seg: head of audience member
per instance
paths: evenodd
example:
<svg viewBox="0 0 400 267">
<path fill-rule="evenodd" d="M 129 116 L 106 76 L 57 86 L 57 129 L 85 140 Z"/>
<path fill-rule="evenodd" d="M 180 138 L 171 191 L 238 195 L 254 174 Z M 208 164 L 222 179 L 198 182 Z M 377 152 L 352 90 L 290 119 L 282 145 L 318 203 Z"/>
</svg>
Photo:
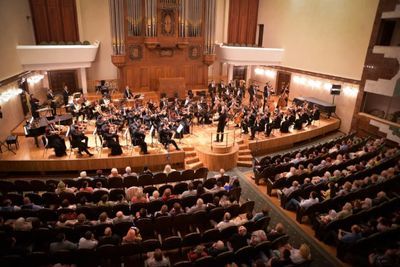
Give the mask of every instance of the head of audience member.
<svg viewBox="0 0 400 267">
<path fill-rule="evenodd" d="M 231 218 L 231 214 L 229 212 L 225 212 L 223 217 L 223 221 L 225 222 L 229 222 Z"/>
<path fill-rule="evenodd" d="M 110 172 L 109 178 L 118 177 L 120 176 L 118 172 L 118 169 L 116 168 L 112 168 L 111 170 L 111 174 Z"/>
<path fill-rule="evenodd" d="M 111 237 L 113 233 L 112 234 L 112 229 L 110 227 L 106 227 L 104 231 L 104 236 L 107 237 Z"/>
<path fill-rule="evenodd" d="M 96 175 L 98 178 L 102 178 L 103 176 L 103 172 L 100 168 L 99 170 L 96 170 Z"/>
<path fill-rule="evenodd" d="M 171 165 L 167 164 L 166 166 L 165 164 L 164 171 L 162 171 L 166 174 L 167 174 L 171 173 L 172 167 L 171 169 Z"/>
<path fill-rule="evenodd" d="M 247 232 L 247 230 L 245 226 L 239 226 L 238 230 L 238 234 L 242 236 L 246 236 Z"/>
<path fill-rule="evenodd" d="M 87 178 L 87 174 L 86 171 L 81 171 L 80 173 L 80 177 L 78 178 L 83 178 L 81 179 Z"/>
<path fill-rule="evenodd" d="M 77 223 L 80 224 L 84 224 L 86 221 L 86 215 L 84 213 L 80 213 L 77 217 Z"/>
<path fill-rule="evenodd" d="M 132 171 L 130 166 L 127 166 L 125 169 L 125 174 L 128 176 L 132 174 Z"/>
<path fill-rule="evenodd" d="M 158 190 L 154 190 L 156 191 L 153 191 L 152 196 L 153 200 L 156 200 L 160 198 L 160 194 Z"/>
<path fill-rule="evenodd" d="M 102 212 L 99 216 L 98 219 L 100 223 L 104 223 L 107 222 L 108 216 L 106 212 Z"/>
<path fill-rule="evenodd" d="M 205 189 L 204 189 L 202 184 L 200 184 L 202 183 L 198 184 L 197 189 L 197 195 L 199 196 L 205 193 Z"/>
</svg>

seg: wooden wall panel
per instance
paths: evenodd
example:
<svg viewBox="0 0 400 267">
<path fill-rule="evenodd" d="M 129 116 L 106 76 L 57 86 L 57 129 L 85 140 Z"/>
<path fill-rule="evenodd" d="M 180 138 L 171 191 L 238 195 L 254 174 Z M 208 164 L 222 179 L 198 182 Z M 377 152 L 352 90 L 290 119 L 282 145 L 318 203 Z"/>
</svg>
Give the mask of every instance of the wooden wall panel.
<svg viewBox="0 0 400 267">
<path fill-rule="evenodd" d="M 47 0 L 47 9 L 48 13 L 47 13 L 49 24 L 49 29 L 52 42 L 53 41 L 64 41 L 63 28 L 63 20 L 62 22 L 61 12 L 61 8 L 58 0 Z M 69 22 L 64 22 L 64 23 L 68 23 Z"/>
<path fill-rule="evenodd" d="M 247 44 L 255 44 L 257 26 L 258 8 L 259 0 L 230 0 L 229 14 L 228 35 L 228 43 Z"/>
<path fill-rule="evenodd" d="M 239 10 L 239 18 L 237 30 L 237 43 L 243 44 L 247 44 L 248 21 L 249 19 L 248 14 L 249 16 L 249 0 L 242 0 L 240 1 Z"/>
<path fill-rule="evenodd" d="M 35 33 L 36 42 L 39 43 L 43 41 L 46 41 L 51 39 L 49 29 L 47 13 L 46 0 L 30 0 L 30 4 L 32 17 Z"/>
<path fill-rule="evenodd" d="M 79 39 L 77 20 L 76 8 L 75 4 L 75 0 L 61 0 L 61 13 L 63 21 L 63 26 L 64 40 L 67 41 L 78 41 Z"/>
<path fill-rule="evenodd" d="M 36 41 L 37 44 L 44 42 L 49 42 L 53 41 L 58 42 L 79 41 L 79 37 L 77 20 L 75 0 L 30 0 L 31 13 L 33 18 Z"/>
</svg>

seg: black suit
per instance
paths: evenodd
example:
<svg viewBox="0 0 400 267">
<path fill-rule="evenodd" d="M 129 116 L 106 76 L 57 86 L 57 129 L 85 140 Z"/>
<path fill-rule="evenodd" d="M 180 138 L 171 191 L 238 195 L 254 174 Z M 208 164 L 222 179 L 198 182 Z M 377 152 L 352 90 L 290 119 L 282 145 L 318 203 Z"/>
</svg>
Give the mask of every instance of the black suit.
<svg viewBox="0 0 400 267">
<path fill-rule="evenodd" d="M 226 124 L 227 116 L 226 112 L 222 112 L 224 113 L 220 113 L 220 115 L 218 119 L 217 131 L 217 135 L 216 140 L 218 142 L 223 142 L 224 134 L 224 129 Z M 220 135 L 221 133 L 221 137 L 220 139 Z"/>
<path fill-rule="evenodd" d="M 124 97 L 128 99 L 131 99 L 133 96 L 129 89 L 125 89 L 124 92 Z"/>
<path fill-rule="evenodd" d="M 168 145 L 171 144 L 173 144 L 177 150 L 180 150 L 176 143 L 172 138 L 172 134 L 170 130 L 165 128 L 164 128 L 159 132 L 160 136 L 160 142 L 164 145 L 165 149 L 168 149 Z"/>
</svg>

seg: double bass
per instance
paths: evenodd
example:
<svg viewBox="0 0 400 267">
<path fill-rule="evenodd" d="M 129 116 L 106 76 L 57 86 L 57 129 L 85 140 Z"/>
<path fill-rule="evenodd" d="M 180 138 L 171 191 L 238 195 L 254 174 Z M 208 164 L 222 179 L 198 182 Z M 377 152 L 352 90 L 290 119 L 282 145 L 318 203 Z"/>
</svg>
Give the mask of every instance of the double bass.
<svg viewBox="0 0 400 267">
<path fill-rule="evenodd" d="M 282 108 L 287 106 L 288 101 L 289 85 L 287 85 L 284 89 L 282 94 L 279 97 L 277 103 L 277 108 Z"/>
</svg>

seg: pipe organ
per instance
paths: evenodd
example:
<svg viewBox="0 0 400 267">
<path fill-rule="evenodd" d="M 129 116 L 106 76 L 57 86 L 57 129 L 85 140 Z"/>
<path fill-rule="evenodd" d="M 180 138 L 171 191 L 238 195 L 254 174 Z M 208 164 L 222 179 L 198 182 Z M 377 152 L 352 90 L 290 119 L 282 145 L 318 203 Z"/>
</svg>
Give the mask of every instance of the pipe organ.
<svg viewBox="0 0 400 267">
<path fill-rule="evenodd" d="M 208 82 L 207 67 L 215 61 L 214 37 L 215 31 L 215 16 L 216 0 L 109 0 L 111 20 L 113 54 L 111 57 L 113 64 L 118 67 L 119 74 L 120 88 L 127 85 L 137 91 L 158 91 L 161 79 L 178 79 L 185 82 L 184 88 L 188 89 L 205 88 Z"/>
</svg>

